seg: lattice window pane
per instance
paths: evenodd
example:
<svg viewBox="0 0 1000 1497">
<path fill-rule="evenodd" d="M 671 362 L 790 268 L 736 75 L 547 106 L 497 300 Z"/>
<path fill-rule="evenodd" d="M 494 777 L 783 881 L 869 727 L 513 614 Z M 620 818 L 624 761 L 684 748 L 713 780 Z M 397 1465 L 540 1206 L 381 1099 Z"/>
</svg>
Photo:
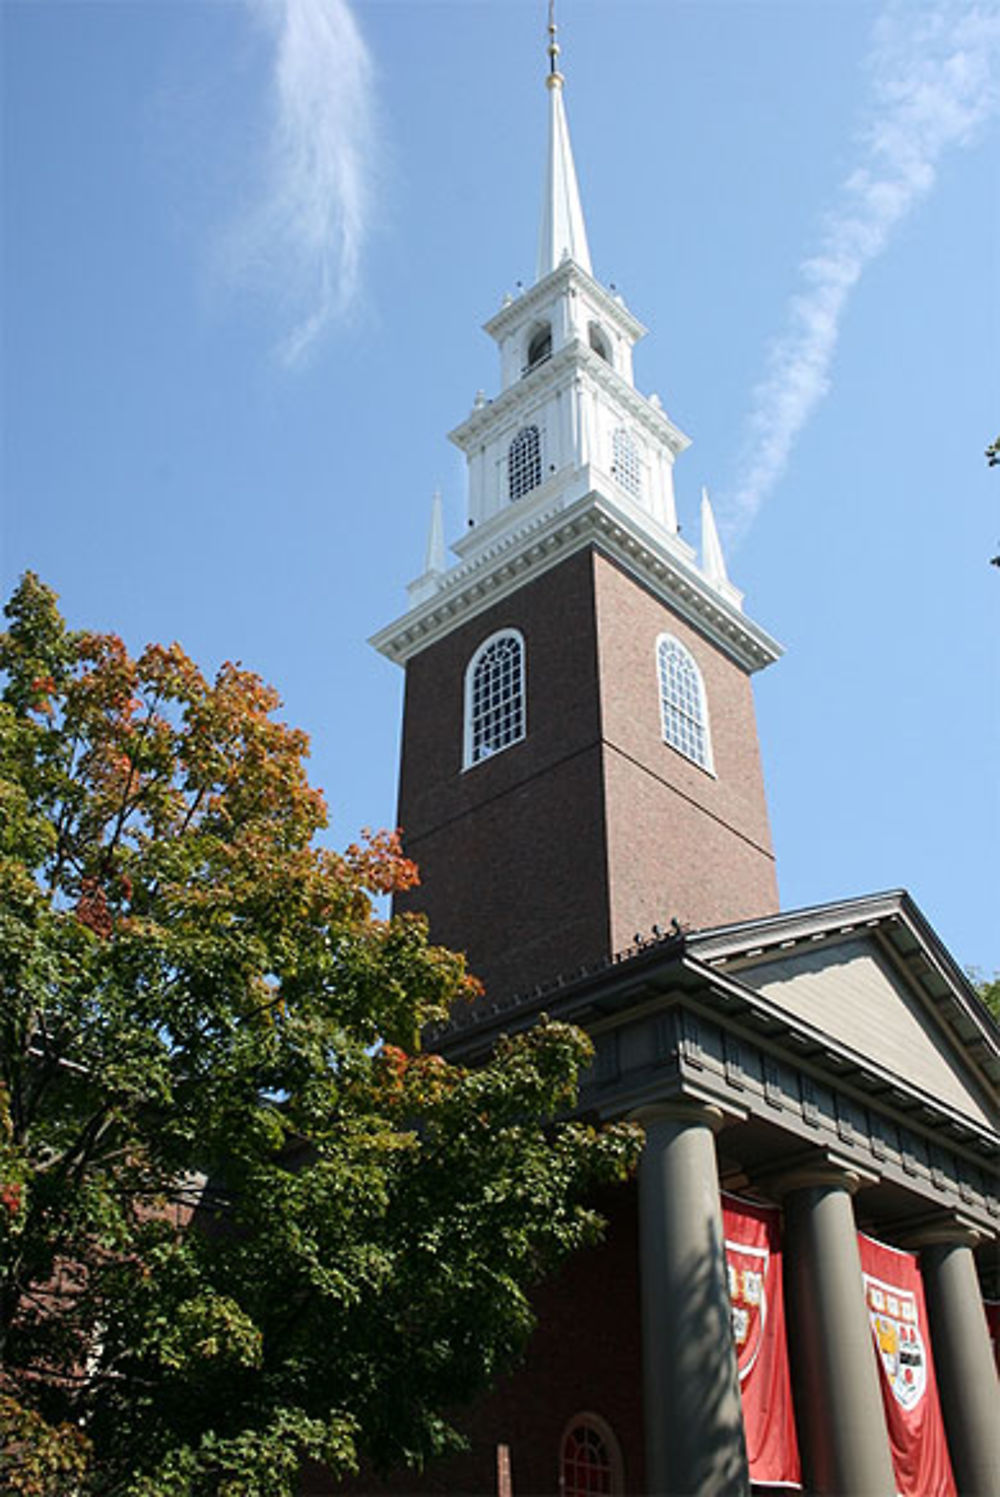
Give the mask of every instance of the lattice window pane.
<svg viewBox="0 0 1000 1497">
<path fill-rule="evenodd" d="M 618 427 L 613 434 L 613 470 L 618 483 L 633 496 L 638 497 L 641 491 L 641 468 L 638 448 L 634 438 L 627 428 Z"/>
<path fill-rule="evenodd" d="M 665 636 L 659 641 L 657 654 L 663 733 L 665 741 L 694 762 L 707 769 L 711 768 L 707 715 L 703 685 L 698 668 L 688 651 L 676 640 Z"/>
<path fill-rule="evenodd" d="M 594 1494 L 610 1494 L 613 1489 L 612 1463 L 610 1453 L 597 1431 L 590 1426 L 576 1426 L 565 1438 L 562 1457 L 561 1497 L 590 1497 Z"/>
<path fill-rule="evenodd" d="M 470 718 L 470 762 L 474 764 L 498 752 L 524 737 L 525 727 L 523 653 L 522 642 L 516 634 L 502 635 L 486 646 L 473 667 L 469 708 Z"/>
<path fill-rule="evenodd" d="M 510 445 L 508 457 L 509 499 L 514 502 L 541 484 L 541 448 L 539 428 L 535 425 L 520 428 Z"/>
</svg>

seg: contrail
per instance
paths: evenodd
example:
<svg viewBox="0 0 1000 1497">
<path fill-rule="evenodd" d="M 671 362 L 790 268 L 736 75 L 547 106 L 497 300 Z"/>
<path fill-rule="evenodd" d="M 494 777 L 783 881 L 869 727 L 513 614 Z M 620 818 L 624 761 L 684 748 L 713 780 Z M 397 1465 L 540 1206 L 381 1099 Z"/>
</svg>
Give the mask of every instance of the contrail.
<svg viewBox="0 0 1000 1497">
<path fill-rule="evenodd" d="M 866 266 L 886 248 L 897 225 L 932 189 L 940 159 L 950 147 L 969 145 L 1000 106 L 1000 7 L 995 3 L 918 5 L 906 0 L 889 5 L 878 21 L 868 62 L 873 98 L 857 164 L 841 184 L 836 203 L 825 218 L 816 252 L 800 264 L 800 287 L 788 306 L 785 330 L 769 348 L 764 378 L 753 392 L 739 486 L 721 505 L 730 540 L 741 538 L 785 470 L 795 439 L 831 386 L 831 367 L 845 307 Z"/>
<path fill-rule="evenodd" d="M 272 115 L 264 191 L 261 200 L 239 226 L 229 248 L 238 273 L 280 291 L 281 301 L 290 308 L 294 325 L 279 345 L 278 354 L 288 365 L 298 361 L 332 323 L 349 309 L 358 296 L 362 253 L 370 225 L 375 148 L 373 68 L 370 55 L 347 0 L 248 0 L 251 10 L 269 32 L 272 49 L 271 86 Z"/>
</svg>

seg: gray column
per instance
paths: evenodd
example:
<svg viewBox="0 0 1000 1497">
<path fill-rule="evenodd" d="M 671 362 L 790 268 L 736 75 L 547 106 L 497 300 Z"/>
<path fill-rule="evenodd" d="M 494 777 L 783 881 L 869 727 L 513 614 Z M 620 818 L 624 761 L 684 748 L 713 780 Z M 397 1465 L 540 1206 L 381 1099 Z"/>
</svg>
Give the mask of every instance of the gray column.
<svg viewBox="0 0 1000 1497">
<path fill-rule="evenodd" d="M 961 1497 L 996 1497 L 1000 1490 L 1000 1394 L 972 1249 L 979 1237 L 952 1224 L 924 1237 L 919 1243 L 922 1275 L 928 1312 L 931 1346 L 954 1477 Z"/>
<path fill-rule="evenodd" d="M 714 1139 L 723 1117 L 717 1108 L 681 1102 L 639 1112 L 638 1117 L 647 1131 L 639 1178 L 644 1400 L 647 1462 L 646 1491 L 654 1497 L 726 1496 L 750 1492 L 735 1351 L 733 1345 Z"/>
<path fill-rule="evenodd" d="M 892 1497 L 896 1488 L 862 1276 L 851 1197 L 860 1182 L 857 1175 L 828 1164 L 782 1181 L 786 1222 L 784 1249 L 789 1348 L 795 1401 L 807 1486 L 818 1494 L 849 1494 L 853 1497 Z"/>
</svg>

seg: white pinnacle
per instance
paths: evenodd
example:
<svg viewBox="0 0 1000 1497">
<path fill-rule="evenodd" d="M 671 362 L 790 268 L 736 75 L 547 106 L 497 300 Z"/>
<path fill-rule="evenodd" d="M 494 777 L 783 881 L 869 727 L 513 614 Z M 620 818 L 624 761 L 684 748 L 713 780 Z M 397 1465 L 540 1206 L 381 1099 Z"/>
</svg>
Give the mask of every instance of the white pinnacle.
<svg viewBox="0 0 1000 1497">
<path fill-rule="evenodd" d="M 715 586 L 726 583 L 728 579 L 724 557 L 707 488 L 702 488 L 701 510 L 702 569 L 707 579 Z"/>
<path fill-rule="evenodd" d="M 432 498 L 431 517 L 426 553 L 425 574 L 442 574 L 446 569 L 446 562 L 443 527 L 443 508 L 440 490 L 436 490 Z"/>
<path fill-rule="evenodd" d="M 555 39 L 555 26 L 550 17 L 550 71 L 546 80 L 549 92 L 549 144 L 538 246 L 536 281 L 540 281 L 568 257 L 589 274 L 592 268 L 562 93 L 563 78 L 556 65 L 559 49 Z"/>
</svg>

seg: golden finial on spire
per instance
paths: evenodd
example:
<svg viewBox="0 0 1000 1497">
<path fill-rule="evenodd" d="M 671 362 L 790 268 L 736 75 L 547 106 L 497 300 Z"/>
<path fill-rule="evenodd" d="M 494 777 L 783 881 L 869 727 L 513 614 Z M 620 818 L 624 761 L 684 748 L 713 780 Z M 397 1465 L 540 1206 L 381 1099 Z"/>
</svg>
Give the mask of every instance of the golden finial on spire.
<svg viewBox="0 0 1000 1497">
<path fill-rule="evenodd" d="M 558 71 L 557 60 L 560 53 L 560 48 L 556 39 L 557 31 L 554 12 L 555 8 L 555 0 L 549 0 L 548 17 L 548 30 L 549 38 L 548 53 L 550 61 L 549 72 L 546 82 L 549 88 L 561 87 L 563 80 L 563 75 Z"/>
</svg>

